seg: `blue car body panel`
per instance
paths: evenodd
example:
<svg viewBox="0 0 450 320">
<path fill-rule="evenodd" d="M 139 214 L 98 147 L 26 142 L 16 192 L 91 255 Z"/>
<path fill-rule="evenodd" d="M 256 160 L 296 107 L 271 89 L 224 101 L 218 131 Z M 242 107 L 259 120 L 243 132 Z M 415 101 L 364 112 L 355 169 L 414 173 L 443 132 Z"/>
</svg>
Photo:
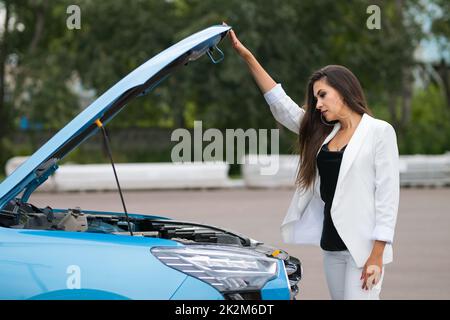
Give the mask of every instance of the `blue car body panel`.
<svg viewBox="0 0 450 320">
<path fill-rule="evenodd" d="M 207 283 L 168 267 L 151 254 L 150 249 L 156 246 L 184 246 L 179 242 L 158 238 L 87 232 L 76 232 L 6 228 L 0 227 L 0 299 L 191 299 L 224 299 L 223 295 L 216 289 Z M 105 125 L 133 98 L 149 92 L 177 68 L 197 59 L 219 43 L 231 27 L 227 26 L 213 26 L 192 35 L 163 51 L 137 68 L 103 94 L 57 133 L 0 184 L 0 209 L 3 209 L 14 199 L 26 202 L 31 193 L 43 183 L 58 167 L 58 162 L 72 150 L 99 130 L 95 122 L 98 118 Z M 289 299 L 289 285 L 285 272 L 283 261 L 279 260 L 278 275 L 263 287 L 261 294 L 264 299 Z M 164 217 L 130 214 L 131 219 L 169 219 Z M 82 210 L 85 214 L 104 215 L 123 215 L 120 213 Z M 65 212 L 65 209 L 55 209 L 54 212 Z"/>
<path fill-rule="evenodd" d="M 127 299 L 169 299 L 184 280 L 187 275 L 167 267 L 151 254 L 150 249 L 154 246 L 181 246 L 178 242 L 162 239 L 117 235 L 77 232 L 31 230 L 21 230 L 0 228 L 0 299 L 66 299 L 83 297 L 83 299 L 110 299 L 115 296 Z M 72 277 L 79 277 L 79 288 L 82 292 L 71 286 Z M 80 271 L 75 275 L 73 269 Z"/>
<path fill-rule="evenodd" d="M 109 299 L 190 299 L 210 299 L 219 300 L 223 299 L 221 293 L 207 283 L 186 275 L 164 265 L 149 252 L 153 246 L 183 246 L 177 242 L 164 239 L 105 234 L 57 231 L 23 230 L 0 228 L 0 299 Z M 277 277 L 266 284 L 261 291 L 262 298 L 271 300 L 289 299 L 289 286 L 284 270 L 283 262 L 279 259 Z M 71 288 L 71 279 L 75 276 L 79 276 L 79 287 Z M 74 268 L 80 272 L 76 275 L 72 272 Z"/>
<path fill-rule="evenodd" d="M 278 262 L 278 273 L 276 278 L 266 283 L 266 284 L 261 290 L 261 295 L 262 299 L 267 300 L 290 300 L 290 293 L 289 282 L 285 271 L 283 262 L 280 259 Z"/>
<path fill-rule="evenodd" d="M 99 118 L 104 124 L 111 120 L 123 107 L 126 102 L 139 95 L 147 93 L 163 80 L 175 68 L 181 66 L 205 54 L 208 49 L 216 46 L 230 28 L 229 26 L 213 26 L 190 36 L 163 51 L 134 70 L 98 98 L 56 134 L 0 184 L 0 209 L 25 189 L 30 188 L 29 192 L 25 192 L 27 196 L 36 188 L 46 180 L 49 175 L 57 169 L 57 163 L 43 171 L 38 169 L 50 159 L 56 159 L 56 163 L 63 158 L 79 144 L 99 130 L 94 122 Z M 26 197 L 21 200 L 27 201 Z"/>
</svg>

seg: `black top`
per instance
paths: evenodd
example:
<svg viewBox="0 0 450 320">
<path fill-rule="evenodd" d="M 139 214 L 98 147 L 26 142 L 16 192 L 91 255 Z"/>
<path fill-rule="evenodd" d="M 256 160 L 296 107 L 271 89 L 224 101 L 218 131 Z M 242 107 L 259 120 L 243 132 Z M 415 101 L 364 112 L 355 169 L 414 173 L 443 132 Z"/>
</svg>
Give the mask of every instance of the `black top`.
<svg viewBox="0 0 450 320">
<path fill-rule="evenodd" d="M 345 146 L 339 151 L 330 151 L 328 148 L 328 144 L 324 144 L 317 157 L 317 163 L 320 179 L 320 191 L 322 200 L 325 202 L 323 228 L 320 245 L 323 250 L 332 251 L 341 251 L 348 249 L 340 237 L 333 223 L 330 210 L 332 205 L 341 163 L 344 151 L 346 146 Z"/>
</svg>

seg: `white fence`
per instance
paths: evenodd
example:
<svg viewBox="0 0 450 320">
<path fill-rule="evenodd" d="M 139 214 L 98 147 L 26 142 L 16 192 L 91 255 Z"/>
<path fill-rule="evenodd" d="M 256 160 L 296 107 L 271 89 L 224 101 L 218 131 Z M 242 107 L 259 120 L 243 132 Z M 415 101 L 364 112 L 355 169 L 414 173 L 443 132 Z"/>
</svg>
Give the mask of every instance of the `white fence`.
<svg viewBox="0 0 450 320">
<path fill-rule="evenodd" d="M 428 186 L 433 187 L 450 186 L 450 151 L 442 155 L 415 155 L 401 156 L 400 178 L 402 186 Z"/>
<path fill-rule="evenodd" d="M 400 156 L 399 171 L 400 169 L 400 185 L 404 187 L 418 187 L 433 187 L 450 186 L 450 151 L 442 155 L 408 155 Z M 279 164 L 279 170 L 276 175 L 269 176 L 265 176 L 260 173 L 262 168 L 262 164 L 249 164 L 256 162 L 253 155 L 246 155 L 242 168 L 242 172 L 246 187 L 262 187 L 266 188 L 277 187 L 293 187 L 297 171 L 298 156 L 280 155 Z"/>
<path fill-rule="evenodd" d="M 260 156 L 256 155 L 246 155 L 241 166 L 241 171 L 245 186 L 249 187 L 260 188 L 294 187 L 296 174 L 298 163 L 298 156 L 284 155 L 273 156 L 269 155 Z M 278 171 L 272 175 L 266 175 L 262 174 L 265 164 L 270 163 L 274 163 L 278 160 Z"/>
<path fill-rule="evenodd" d="M 125 190 L 168 189 L 211 188 L 226 188 L 234 185 L 232 181 L 228 178 L 229 164 L 222 162 L 197 162 L 184 164 L 170 163 L 147 163 L 115 164 L 121 187 Z M 111 164 L 65 164 L 60 166 L 53 176 L 52 176 L 37 190 L 44 191 L 59 191 L 116 190 L 117 187 Z M 6 165 L 6 172 L 8 175 L 24 161 L 27 157 L 17 157 L 9 160 Z"/>
<path fill-rule="evenodd" d="M 266 156 L 261 160 L 261 156 L 251 155 L 246 155 L 241 166 L 243 179 L 239 182 L 228 178 L 229 165 L 225 162 L 194 162 L 185 164 L 169 163 L 144 163 L 116 164 L 116 168 L 122 188 L 126 190 L 169 189 L 214 188 L 246 187 L 261 188 L 277 188 L 282 187 L 293 188 L 295 181 L 298 163 L 298 156 L 292 155 Z M 37 190 L 44 191 L 60 191 L 117 190 L 111 164 L 64 164 Z M 412 186 L 435 187 L 450 186 L 450 151 L 442 155 L 410 155 L 400 156 L 400 186 Z M 16 157 L 9 160 L 6 165 L 6 175 L 10 174 L 28 157 Z M 267 169 L 267 163 L 274 163 L 278 162 L 278 169 L 274 174 L 264 175 L 264 169 Z"/>
</svg>

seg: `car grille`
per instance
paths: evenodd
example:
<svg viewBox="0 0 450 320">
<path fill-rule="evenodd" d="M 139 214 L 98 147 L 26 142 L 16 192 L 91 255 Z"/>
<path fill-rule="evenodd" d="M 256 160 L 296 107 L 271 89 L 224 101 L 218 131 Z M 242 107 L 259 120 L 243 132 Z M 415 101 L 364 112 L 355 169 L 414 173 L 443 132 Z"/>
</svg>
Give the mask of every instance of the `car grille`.
<svg viewBox="0 0 450 320">
<path fill-rule="evenodd" d="M 224 294 L 225 300 L 259 300 L 263 299 L 261 297 L 260 291 L 247 291 L 245 292 L 240 292 L 226 293 Z"/>
<path fill-rule="evenodd" d="M 294 257 L 290 256 L 288 259 L 284 260 L 286 271 L 288 277 L 291 290 L 292 299 L 296 300 L 295 299 L 295 297 L 298 293 L 299 292 L 298 283 L 302 278 L 302 274 L 303 272 L 300 260 Z"/>
</svg>

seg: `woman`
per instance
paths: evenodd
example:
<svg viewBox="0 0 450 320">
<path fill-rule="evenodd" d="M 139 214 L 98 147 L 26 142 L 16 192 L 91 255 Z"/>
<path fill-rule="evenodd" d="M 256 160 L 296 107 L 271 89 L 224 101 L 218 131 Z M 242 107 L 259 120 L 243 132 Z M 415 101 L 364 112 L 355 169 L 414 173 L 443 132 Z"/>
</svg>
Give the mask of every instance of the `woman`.
<svg viewBox="0 0 450 320">
<path fill-rule="evenodd" d="M 288 243 L 319 244 L 323 251 L 325 276 L 332 299 L 379 299 L 384 273 L 384 265 L 393 261 L 392 246 L 398 208 L 399 194 L 398 150 L 395 131 L 389 123 L 372 117 L 359 82 L 350 70 L 342 66 L 333 65 L 327 66 L 313 73 L 307 86 L 305 105 L 301 108 L 287 96 L 282 87 L 271 78 L 251 53 L 237 38 L 234 31 L 230 30 L 230 37 L 233 48 L 246 62 L 252 75 L 263 94 L 276 120 L 299 135 L 300 161 L 296 183 L 297 188 L 281 228 L 283 240 Z"/>
</svg>

